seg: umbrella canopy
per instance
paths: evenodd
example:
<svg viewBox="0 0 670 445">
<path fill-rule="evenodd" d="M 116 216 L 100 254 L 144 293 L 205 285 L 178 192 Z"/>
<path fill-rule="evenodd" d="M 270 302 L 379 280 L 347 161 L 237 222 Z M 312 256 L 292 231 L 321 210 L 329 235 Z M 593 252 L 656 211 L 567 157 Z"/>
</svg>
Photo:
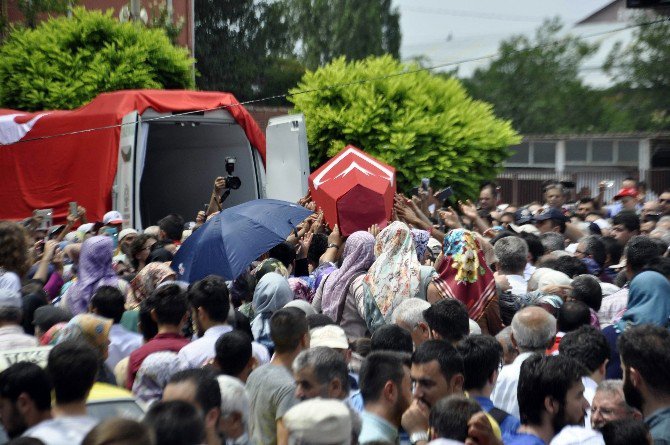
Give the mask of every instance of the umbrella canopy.
<svg viewBox="0 0 670 445">
<path fill-rule="evenodd" d="M 199 280 L 211 274 L 219 275 L 232 280 L 238 276 L 259 256 L 286 239 L 296 225 L 309 216 L 312 212 L 299 205 L 279 200 L 260 199 L 241 204 L 224 210 L 212 218 L 190 236 L 187 239 L 177 252 L 172 262 L 172 267 L 177 273 L 180 280 L 191 282 Z"/>
<path fill-rule="evenodd" d="M 385 228 L 392 213 L 394 196 L 396 188 L 394 168 L 378 160 L 353 146 L 349 145 L 334 157 L 309 176 L 309 182 L 312 199 L 323 209 L 325 218 L 331 227 L 338 223 L 341 234 L 347 236 L 358 230 L 367 230 L 373 223 Z"/>
</svg>

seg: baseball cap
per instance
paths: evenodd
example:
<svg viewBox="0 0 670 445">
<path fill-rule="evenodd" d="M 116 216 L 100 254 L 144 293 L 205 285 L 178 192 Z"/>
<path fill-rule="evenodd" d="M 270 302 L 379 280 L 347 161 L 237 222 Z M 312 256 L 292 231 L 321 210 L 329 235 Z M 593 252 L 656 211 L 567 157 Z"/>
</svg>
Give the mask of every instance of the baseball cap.
<svg viewBox="0 0 670 445">
<path fill-rule="evenodd" d="M 127 228 L 120 231 L 118 238 L 119 241 L 123 240 L 124 237 L 131 234 L 137 235 L 138 234 L 137 230 L 136 230 L 132 228 Z"/>
<path fill-rule="evenodd" d="M 123 222 L 123 218 L 120 212 L 116 211 L 117 210 L 113 210 L 108 212 L 103 216 L 103 225 L 114 224 L 122 224 Z"/>
<path fill-rule="evenodd" d="M 514 213 L 515 224 L 519 226 L 529 223 L 533 221 L 533 215 L 529 209 L 527 208 L 523 208 L 518 210 Z"/>
<path fill-rule="evenodd" d="M 563 212 L 554 208 L 550 207 L 543 210 L 540 214 L 535 216 L 535 221 L 543 221 L 551 219 L 559 221 L 566 222 L 567 220 Z"/>
<path fill-rule="evenodd" d="M 0 289 L 0 308 L 7 308 L 22 309 L 22 299 L 20 293 L 16 291 L 9 289 Z"/>
<path fill-rule="evenodd" d="M 618 200 L 624 197 L 636 197 L 638 196 L 638 192 L 637 188 L 631 187 L 627 187 L 629 188 L 621 188 L 614 197 L 613 200 Z"/>
<path fill-rule="evenodd" d="M 283 418 L 284 423 L 289 433 L 289 437 L 297 443 L 324 444 L 350 444 L 352 432 L 352 424 L 350 411 L 343 402 L 335 399 L 314 398 L 299 403 L 287 411 Z"/>
<path fill-rule="evenodd" d="M 348 349 L 349 345 L 345 331 L 340 326 L 334 325 L 328 325 L 313 329 L 310 333 L 310 347 L 317 347 L 322 346 L 337 349 Z"/>
</svg>

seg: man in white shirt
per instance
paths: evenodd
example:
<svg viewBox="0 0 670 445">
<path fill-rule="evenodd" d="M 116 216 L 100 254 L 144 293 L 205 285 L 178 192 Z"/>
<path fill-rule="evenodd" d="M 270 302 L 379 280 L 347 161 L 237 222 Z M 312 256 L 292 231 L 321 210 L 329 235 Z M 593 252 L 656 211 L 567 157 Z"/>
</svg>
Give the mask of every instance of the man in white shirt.
<svg viewBox="0 0 670 445">
<path fill-rule="evenodd" d="M 517 389 L 521 365 L 526 359 L 535 353 L 544 354 L 546 349 L 552 344 L 556 333 L 556 319 L 545 310 L 539 307 L 528 307 L 518 311 L 513 317 L 511 339 L 513 345 L 519 350 L 519 354 L 512 364 L 504 366 L 500 372 L 495 388 L 491 396 L 493 405 L 519 418 L 519 408 L 517 398 Z"/>
<path fill-rule="evenodd" d="M 511 287 L 511 293 L 514 295 L 525 295 L 527 292 L 527 281 L 524 277 L 524 271 L 529 257 L 528 246 L 524 240 L 518 237 L 510 236 L 501 239 L 497 241 L 494 247 L 494 252 L 497 259 L 497 273 L 506 277 Z"/>
<path fill-rule="evenodd" d="M 27 335 L 21 325 L 22 313 L 22 299 L 20 293 L 16 291 L 8 289 L 0 289 L 0 351 L 3 351 L 20 348 L 28 348 L 38 346 L 37 339 L 31 335 Z"/>
</svg>

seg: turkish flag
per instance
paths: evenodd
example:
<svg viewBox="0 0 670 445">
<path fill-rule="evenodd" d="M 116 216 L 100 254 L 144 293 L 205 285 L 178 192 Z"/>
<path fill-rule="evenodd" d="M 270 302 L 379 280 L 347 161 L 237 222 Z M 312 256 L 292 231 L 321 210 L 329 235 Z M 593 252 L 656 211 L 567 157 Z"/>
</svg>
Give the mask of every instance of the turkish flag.
<svg viewBox="0 0 670 445">
<path fill-rule="evenodd" d="M 371 225 L 376 224 L 382 228 L 386 226 L 392 214 L 394 194 L 396 190 L 395 169 L 353 146 L 349 145 L 309 176 L 309 184 L 312 200 L 323 209 L 325 219 L 332 228 L 336 223 L 345 237 L 356 231 L 368 229 Z"/>
</svg>

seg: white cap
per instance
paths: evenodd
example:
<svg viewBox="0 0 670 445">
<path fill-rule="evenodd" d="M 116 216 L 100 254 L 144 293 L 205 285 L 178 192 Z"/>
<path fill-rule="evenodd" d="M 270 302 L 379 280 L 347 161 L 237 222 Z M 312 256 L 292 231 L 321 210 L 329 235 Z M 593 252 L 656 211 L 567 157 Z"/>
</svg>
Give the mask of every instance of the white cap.
<svg viewBox="0 0 670 445">
<path fill-rule="evenodd" d="M 108 212 L 103 216 L 103 221 L 102 221 L 104 225 L 113 224 L 119 224 L 123 223 L 123 218 L 120 212 L 116 211 L 117 210 L 113 210 Z"/>
<path fill-rule="evenodd" d="M 317 347 L 322 346 L 337 349 L 349 349 L 349 343 L 345 331 L 340 326 L 334 325 L 327 325 L 313 329 L 310 333 L 310 347 Z"/>
<path fill-rule="evenodd" d="M 5 289 L 0 289 L 0 308 L 9 308 L 22 309 L 22 299 L 20 293 L 16 291 L 9 289 L 3 288 Z"/>
<path fill-rule="evenodd" d="M 95 224 L 93 223 L 85 223 L 87 224 L 82 224 L 78 227 L 77 231 L 84 233 L 88 233 L 89 232 L 93 229 Z"/>
<path fill-rule="evenodd" d="M 132 228 L 127 228 L 120 231 L 118 238 L 119 241 L 123 240 L 123 238 L 130 234 L 138 235 L 138 231 Z"/>
<path fill-rule="evenodd" d="M 343 402 L 335 399 L 326 399 L 316 398 L 301 402 L 289 409 L 283 417 L 283 421 L 289 433 L 290 440 L 300 443 L 321 444 L 349 444 L 352 436 L 352 423 L 350 410 Z"/>
<path fill-rule="evenodd" d="M 286 304 L 283 308 L 293 307 L 297 308 L 303 311 L 306 316 L 317 314 L 315 310 L 306 300 L 295 299 Z"/>
<path fill-rule="evenodd" d="M 596 220 L 593 222 L 601 228 L 599 229 L 610 229 L 611 227 L 610 223 L 606 220 L 601 218 Z"/>
</svg>

